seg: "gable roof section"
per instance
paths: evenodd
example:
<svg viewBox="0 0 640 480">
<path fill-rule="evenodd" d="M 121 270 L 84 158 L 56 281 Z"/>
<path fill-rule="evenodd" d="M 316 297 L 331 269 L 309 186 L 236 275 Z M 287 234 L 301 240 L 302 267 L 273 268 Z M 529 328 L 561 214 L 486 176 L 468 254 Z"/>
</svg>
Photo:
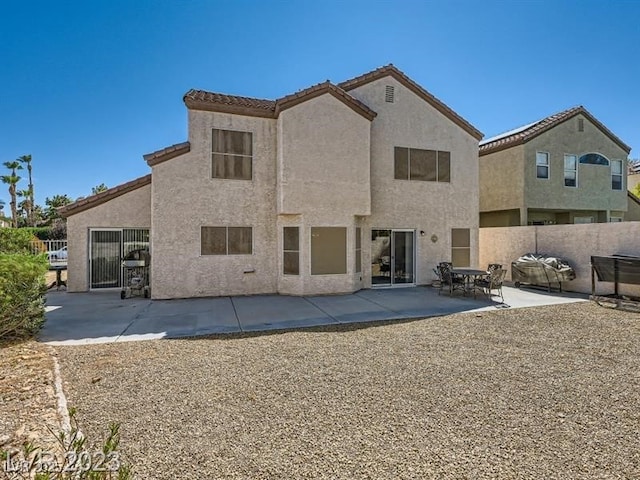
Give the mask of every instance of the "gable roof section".
<svg viewBox="0 0 640 480">
<path fill-rule="evenodd" d="M 640 205 L 640 198 L 631 192 L 629 191 L 627 191 L 628 197 L 637 204 Z"/>
<path fill-rule="evenodd" d="M 57 209 L 58 213 L 65 218 L 100 205 L 120 196 L 145 186 L 151 184 L 151 173 L 147 175 L 109 189 L 103 192 L 80 199 L 72 203 Z"/>
<path fill-rule="evenodd" d="M 269 100 L 228 95 L 200 90 L 191 90 L 184 95 L 183 99 L 187 107 L 192 109 L 270 118 L 277 118 L 280 112 L 301 103 L 327 93 L 333 96 L 355 111 L 369 120 L 373 119 L 376 113 L 364 104 L 353 97 L 346 92 L 329 81 L 321 83 L 275 100 Z"/>
<path fill-rule="evenodd" d="M 583 106 L 576 106 L 550 116 L 538 121 L 504 133 L 481 142 L 479 152 L 480 156 L 485 155 L 506 149 L 514 146 L 523 144 L 530 140 L 581 113 L 586 118 L 628 154 L 631 148 L 586 110 Z"/>
<path fill-rule="evenodd" d="M 201 110 L 244 115 L 271 118 L 275 118 L 276 101 L 246 97 L 229 95 L 201 90 L 197 90 L 191 89 L 184 95 L 183 100 L 188 108 L 196 110 Z"/>
<path fill-rule="evenodd" d="M 309 100 L 327 93 L 340 101 L 353 110 L 369 120 L 373 120 L 377 114 L 363 103 L 356 99 L 345 91 L 328 81 L 326 81 L 295 93 L 281 98 L 276 101 L 276 117 L 282 111 Z"/>
<path fill-rule="evenodd" d="M 151 153 L 143 155 L 144 159 L 150 167 L 154 166 L 158 164 L 189 152 L 190 150 L 190 143 L 187 141 L 169 146 Z"/>
<path fill-rule="evenodd" d="M 390 64 L 349 80 L 339 83 L 338 86 L 347 92 L 361 86 L 385 77 L 390 76 L 421 98 L 461 128 L 478 140 L 482 139 L 483 134 L 467 121 L 445 104 L 411 79 L 392 64 Z"/>
</svg>

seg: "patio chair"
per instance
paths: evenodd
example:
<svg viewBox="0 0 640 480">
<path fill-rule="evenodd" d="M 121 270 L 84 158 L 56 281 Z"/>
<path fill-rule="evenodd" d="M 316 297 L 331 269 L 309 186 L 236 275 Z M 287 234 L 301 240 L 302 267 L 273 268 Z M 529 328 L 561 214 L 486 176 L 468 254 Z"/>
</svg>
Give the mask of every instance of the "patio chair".
<svg viewBox="0 0 640 480">
<path fill-rule="evenodd" d="M 491 262 L 488 266 L 487 271 L 489 274 L 493 271 L 502 268 L 502 264 L 492 263 Z"/>
<path fill-rule="evenodd" d="M 437 268 L 440 284 L 439 295 L 443 288 L 448 288 L 450 296 L 456 290 L 460 290 L 465 291 L 465 284 L 464 280 L 453 275 L 451 271 L 453 265 L 449 262 L 441 262 Z"/>
<path fill-rule="evenodd" d="M 504 303 L 504 299 L 502 289 L 503 284 L 506 273 L 505 269 L 500 268 L 494 270 L 486 277 L 479 279 L 475 280 L 474 286 L 482 289 L 486 295 L 490 298 L 492 297 L 492 291 L 496 289 L 502 301 L 501 303 Z"/>
</svg>

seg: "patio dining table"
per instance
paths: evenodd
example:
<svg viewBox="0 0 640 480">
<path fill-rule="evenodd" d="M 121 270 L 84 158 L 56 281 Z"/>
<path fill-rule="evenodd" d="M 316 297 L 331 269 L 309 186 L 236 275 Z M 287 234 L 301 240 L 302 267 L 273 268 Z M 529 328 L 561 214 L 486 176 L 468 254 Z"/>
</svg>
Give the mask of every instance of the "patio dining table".
<svg viewBox="0 0 640 480">
<path fill-rule="evenodd" d="M 465 293 L 473 291 L 474 297 L 476 299 L 476 292 L 477 288 L 475 285 L 475 280 L 487 276 L 488 272 L 484 270 L 468 268 L 454 268 L 450 271 L 455 277 L 462 278 L 465 286 Z"/>
</svg>

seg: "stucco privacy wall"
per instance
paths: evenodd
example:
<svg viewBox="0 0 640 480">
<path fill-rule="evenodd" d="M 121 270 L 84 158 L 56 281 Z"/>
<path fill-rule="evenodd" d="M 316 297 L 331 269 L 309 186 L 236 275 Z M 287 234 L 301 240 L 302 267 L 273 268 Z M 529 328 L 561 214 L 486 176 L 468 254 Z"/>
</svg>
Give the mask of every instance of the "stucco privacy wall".
<svg viewBox="0 0 640 480">
<path fill-rule="evenodd" d="M 626 175 L 623 175 L 623 190 L 617 191 L 611 189 L 611 166 L 578 164 L 577 188 L 564 187 L 564 154 L 574 154 L 579 156 L 592 152 L 599 153 L 611 160 L 626 160 L 628 154 L 583 115 L 577 115 L 532 139 L 525 144 L 525 183 L 529 188 L 525 188 L 525 204 L 530 208 L 543 208 L 569 210 L 612 210 L 627 211 Z M 548 179 L 536 179 L 536 151 L 544 151 L 550 153 L 550 170 Z M 583 119 L 584 132 L 578 131 L 578 122 Z M 623 162 L 623 169 L 627 165 Z"/>
<path fill-rule="evenodd" d="M 146 185 L 112 199 L 107 202 L 72 215 L 67 218 L 68 243 L 68 292 L 81 292 L 89 290 L 89 228 L 151 228 L 151 185 Z"/>
<path fill-rule="evenodd" d="M 416 282 L 420 284 L 430 283 L 434 276 L 432 270 L 439 261 L 451 260 L 451 228 L 469 228 L 471 232 L 471 265 L 476 266 L 478 258 L 477 242 L 479 193 L 478 186 L 478 141 L 444 115 L 392 77 L 385 77 L 348 91 L 353 96 L 367 105 L 378 114 L 371 125 L 371 216 L 363 218 L 363 269 L 365 286 L 371 286 L 370 229 L 375 228 L 408 228 L 417 230 L 417 275 Z M 394 180 L 394 146 L 451 151 L 451 182 L 446 183 L 400 180 Z M 394 103 L 385 102 L 386 86 L 394 86 Z M 437 242 L 431 242 L 432 234 L 437 236 Z M 419 235 L 421 230 L 425 232 L 424 236 Z"/>
<path fill-rule="evenodd" d="M 480 264 L 501 263 L 508 270 L 507 279 L 511 281 L 511 263 L 525 253 L 542 253 L 555 255 L 568 261 L 576 271 L 577 278 L 565 284 L 566 290 L 587 293 L 591 292 L 590 256 L 595 255 L 627 254 L 640 256 L 640 222 L 622 222 L 618 223 L 608 223 L 571 225 L 529 226 L 480 228 Z M 640 296 L 640 287 L 621 285 L 621 293 Z M 598 293 L 613 293 L 613 284 L 598 282 Z"/>
<path fill-rule="evenodd" d="M 196 110 L 189 110 L 189 137 L 191 152 L 152 167 L 152 206 L 152 299 L 189 297 L 270 293 L 276 292 L 277 268 L 276 213 L 276 120 Z M 253 132 L 253 180 L 213 179 L 211 171 L 212 128 Z M 253 228 L 253 253 L 249 255 L 201 255 L 200 234 L 202 226 L 244 226 Z"/>
<path fill-rule="evenodd" d="M 370 121 L 328 93 L 281 111 L 278 120 L 278 234 L 278 293 L 315 294 L 352 292 L 361 288 L 360 275 L 355 276 L 355 215 L 369 215 L 371 208 L 370 170 Z M 347 227 L 347 273 L 336 275 L 311 275 L 311 262 L 310 249 L 311 227 Z M 282 254 L 283 245 L 282 229 L 284 225 L 300 227 L 300 275 L 283 275 Z"/>
</svg>

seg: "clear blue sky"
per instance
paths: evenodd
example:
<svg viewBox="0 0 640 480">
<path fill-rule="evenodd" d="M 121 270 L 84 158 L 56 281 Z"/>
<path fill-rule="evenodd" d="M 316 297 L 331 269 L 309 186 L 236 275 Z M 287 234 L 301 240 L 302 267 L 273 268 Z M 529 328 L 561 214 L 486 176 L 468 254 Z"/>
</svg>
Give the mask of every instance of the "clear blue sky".
<svg viewBox="0 0 640 480">
<path fill-rule="evenodd" d="M 23 154 L 33 154 L 37 203 L 43 204 L 45 197 L 64 192 L 73 198 L 90 193 L 92 187 L 103 182 L 111 187 L 149 172 L 141 155 L 186 139 L 186 111 L 181 97 L 190 88 L 273 99 L 328 79 L 339 82 L 391 62 L 467 119 L 488 137 L 581 103 L 633 149 L 631 157 L 640 157 L 640 2 L 634 1 L 362 1 L 259 1 L 126 0 L 4 1 L 0 4 L 0 161 L 12 160 Z M 0 197 L 9 203 L 5 185 L 1 185 Z"/>
</svg>

